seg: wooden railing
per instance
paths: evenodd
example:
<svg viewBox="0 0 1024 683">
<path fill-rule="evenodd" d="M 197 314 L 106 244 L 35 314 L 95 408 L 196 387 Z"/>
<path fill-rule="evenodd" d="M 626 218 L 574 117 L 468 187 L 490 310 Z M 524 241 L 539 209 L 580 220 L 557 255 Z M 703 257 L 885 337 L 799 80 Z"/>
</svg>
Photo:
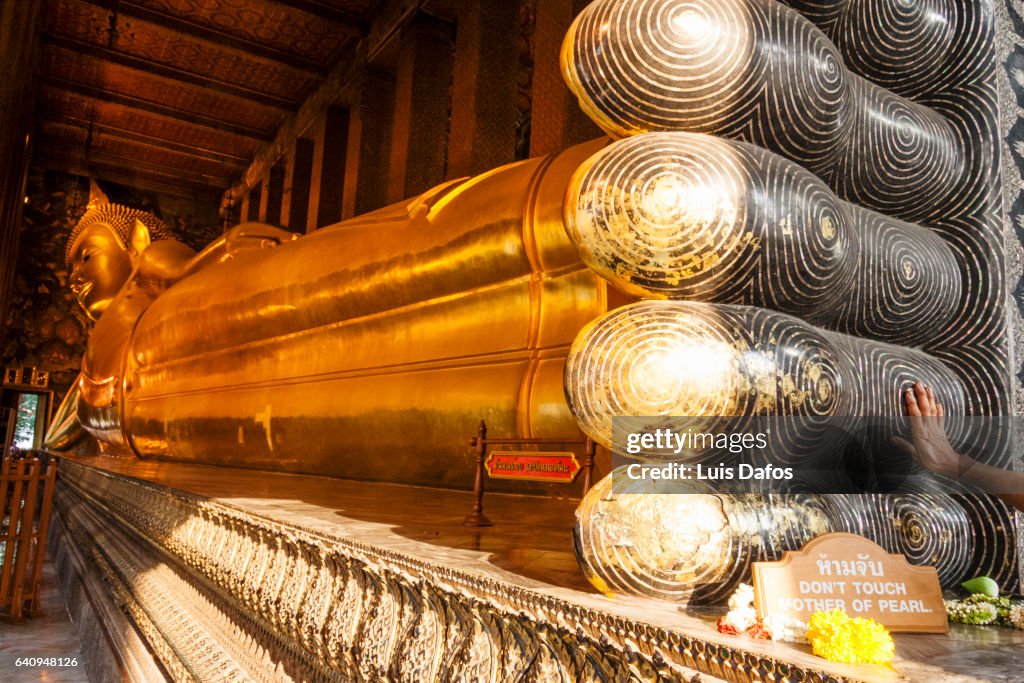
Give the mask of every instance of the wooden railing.
<svg viewBox="0 0 1024 683">
<path fill-rule="evenodd" d="M 11 618 L 20 619 L 25 613 L 26 607 L 30 613 L 38 610 L 39 593 L 57 466 L 54 460 L 44 465 L 38 458 L 24 458 L 4 457 L 0 462 L 0 555 L 0 613 L 5 609 Z"/>
</svg>

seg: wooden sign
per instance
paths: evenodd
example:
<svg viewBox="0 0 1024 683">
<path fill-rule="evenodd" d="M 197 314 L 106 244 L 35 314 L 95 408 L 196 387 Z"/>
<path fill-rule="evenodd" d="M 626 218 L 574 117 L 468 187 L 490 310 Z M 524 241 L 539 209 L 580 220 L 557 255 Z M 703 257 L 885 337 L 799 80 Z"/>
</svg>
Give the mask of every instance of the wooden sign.
<svg viewBox="0 0 1024 683">
<path fill-rule="evenodd" d="M 799 551 L 785 552 L 781 561 L 753 563 L 753 576 L 757 611 L 763 617 L 768 614 L 794 617 L 806 623 L 815 611 L 842 609 L 850 616 L 872 618 L 892 631 L 945 633 L 949 630 L 936 568 L 910 565 L 902 554 L 888 554 L 884 548 L 861 536 L 849 533 L 829 533 L 814 538 Z"/>
<path fill-rule="evenodd" d="M 580 466 L 573 452 L 546 453 L 540 452 L 494 451 L 488 455 L 486 462 L 487 473 L 492 478 L 568 483 L 573 481 L 580 470 Z"/>
</svg>

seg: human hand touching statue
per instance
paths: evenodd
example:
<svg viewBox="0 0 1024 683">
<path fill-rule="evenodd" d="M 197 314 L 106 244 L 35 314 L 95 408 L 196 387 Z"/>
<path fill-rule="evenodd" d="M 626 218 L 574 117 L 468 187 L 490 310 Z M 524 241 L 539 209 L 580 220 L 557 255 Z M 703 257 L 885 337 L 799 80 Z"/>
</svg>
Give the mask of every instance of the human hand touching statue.
<svg viewBox="0 0 1024 683">
<path fill-rule="evenodd" d="M 975 462 L 967 456 L 957 453 L 951 445 L 945 431 L 944 408 L 936 400 L 932 389 L 919 381 L 904 393 L 904 401 L 910 420 L 912 443 L 900 437 L 893 437 L 893 442 L 925 469 L 952 478 L 959 478 Z"/>
<path fill-rule="evenodd" d="M 947 437 L 944 428 L 944 408 L 936 401 L 933 391 L 923 383 L 917 382 L 904 395 L 904 402 L 910 419 L 912 443 L 900 437 L 893 437 L 892 441 L 924 468 L 932 472 L 969 483 L 1001 499 L 1020 510 L 1024 511 L 1024 494 L 1015 491 L 1024 491 L 1024 473 L 986 465 L 954 450 Z"/>
</svg>

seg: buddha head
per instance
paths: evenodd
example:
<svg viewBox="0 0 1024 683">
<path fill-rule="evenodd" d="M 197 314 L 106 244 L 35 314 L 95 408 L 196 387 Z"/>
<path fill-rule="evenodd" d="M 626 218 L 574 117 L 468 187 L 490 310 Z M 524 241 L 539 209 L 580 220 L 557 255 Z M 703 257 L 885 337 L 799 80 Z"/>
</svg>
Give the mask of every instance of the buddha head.
<svg viewBox="0 0 1024 683">
<path fill-rule="evenodd" d="M 79 303 L 92 320 L 97 320 L 129 279 L 142 253 L 152 241 L 172 238 L 171 233 L 163 222 L 153 214 L 116 204 L 91 205 L 70 235 L 66 255 L 70 285 Z"/>
</svg>

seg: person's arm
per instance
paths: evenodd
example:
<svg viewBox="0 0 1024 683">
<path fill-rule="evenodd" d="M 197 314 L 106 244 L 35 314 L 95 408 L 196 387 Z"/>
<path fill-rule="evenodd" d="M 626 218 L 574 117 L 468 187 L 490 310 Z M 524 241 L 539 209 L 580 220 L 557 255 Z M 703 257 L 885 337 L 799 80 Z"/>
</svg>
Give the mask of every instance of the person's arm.
<svg viewBox="0 0 1024 683">
<path fill-rule="evenodd" d="M 910 418 L 912 443 L 896 436 L 893 440 L 919 464 L 927 470 L 969 483 L 996 496 L 1019 510 L 1024 511 L 1024 494 L 1015 491 L 1024 492 L 1024 473 L 990 466 L 955 451 L 949 442 L 944 429 L 944 408 L 935 398 L 931 388 L 916 382 L 912 389 L 907 391 L 904 398 L 906 408 Z"/>
</svg>

